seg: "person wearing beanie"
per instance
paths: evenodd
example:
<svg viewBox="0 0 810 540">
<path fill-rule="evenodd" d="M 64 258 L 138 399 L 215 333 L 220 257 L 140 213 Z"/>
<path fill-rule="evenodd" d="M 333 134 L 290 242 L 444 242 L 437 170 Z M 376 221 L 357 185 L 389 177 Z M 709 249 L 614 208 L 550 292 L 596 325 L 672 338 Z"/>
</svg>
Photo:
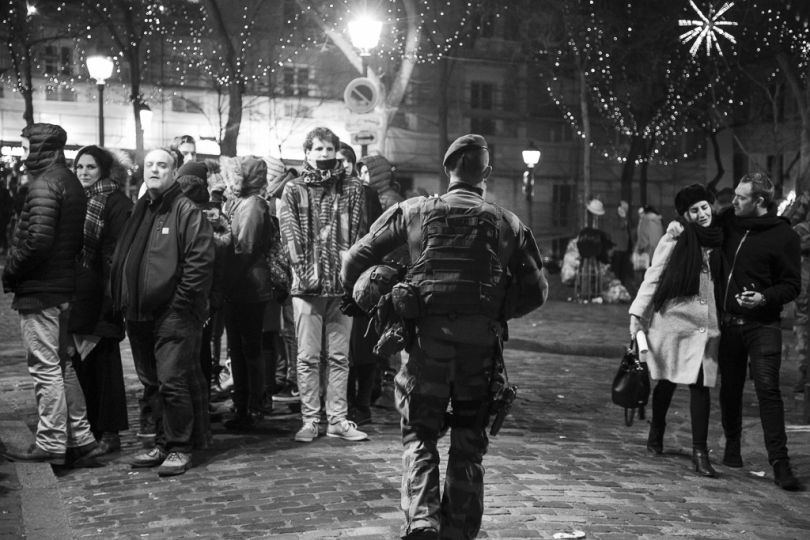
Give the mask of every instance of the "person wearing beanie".
<svg viewBox="0 0 810 540">
<path fill-rule="evenodd" d="M 679 191 L 675 198 L 675 206 L 684 231 L 677 238 L 666 234 L 658 244 L 635 299 L 630 307 L 630 335 L 635 340 L 639 332 L 646 332 L 649 346 L 647 361 L 652 379 L 657 381 L 652 398 L 652 416 L 646 449 L 654 455 L 662 454 L 667 412 L 677 384 L 689 384 L 692 434 L 692 460 L 696 473 L 708 477 L 717 477 L 710 461 L 707 444 L 710 406 L 710 390 L 717 381 L 720 332 L 714 291 L 721 274 L 721 249 L 724 231 L 713 221 L 712 208 L 713 196 L 703 185 L 693 184 Z"/>
</svg>

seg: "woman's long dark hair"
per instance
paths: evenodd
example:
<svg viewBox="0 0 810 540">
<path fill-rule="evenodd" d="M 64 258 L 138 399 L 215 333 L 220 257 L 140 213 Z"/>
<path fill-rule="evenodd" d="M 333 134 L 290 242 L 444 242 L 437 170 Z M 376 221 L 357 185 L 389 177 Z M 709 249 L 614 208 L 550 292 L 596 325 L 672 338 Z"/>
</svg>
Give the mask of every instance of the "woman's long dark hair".
<svg viewBox="0 0 810 540">
<path fill-rule="evenodd" d="M 722 229 L 716 226 L 702 227 L 695 223 L 687 223 L 682 219 L 678 220 L 684 225 L 684 231 L 678 238 L 664 269 L 653 297 L 653 307 L 655 312 L 661 312 L 667 301 L 677 298 L 687 298 L 699 294 L 700 279 L 703 263 L 703 257 L 701 247 L 710 247 L 719 248 L 722 241 Z M 718 275 L 719 267 L 719 249 L 714 249 L 710 258 L 710 268 L 714 279 Z"/>
</svg>

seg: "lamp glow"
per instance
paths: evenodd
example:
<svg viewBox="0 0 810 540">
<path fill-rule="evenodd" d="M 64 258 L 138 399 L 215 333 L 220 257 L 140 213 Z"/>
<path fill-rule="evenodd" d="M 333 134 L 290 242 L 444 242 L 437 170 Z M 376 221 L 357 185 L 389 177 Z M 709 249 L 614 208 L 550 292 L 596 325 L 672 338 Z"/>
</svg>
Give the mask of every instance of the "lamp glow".
<svg viewBox="0 0 810 540">
<path fill-rule="evenodd" d="M 353 20 L 348 23 L 348 31 L 353 46 L 360 50 L 361 56 L 368 56 L 371 50 L 378 45 L 382 29 L 383 23 L 367 15 L 362 16 Z"/>
</svg>

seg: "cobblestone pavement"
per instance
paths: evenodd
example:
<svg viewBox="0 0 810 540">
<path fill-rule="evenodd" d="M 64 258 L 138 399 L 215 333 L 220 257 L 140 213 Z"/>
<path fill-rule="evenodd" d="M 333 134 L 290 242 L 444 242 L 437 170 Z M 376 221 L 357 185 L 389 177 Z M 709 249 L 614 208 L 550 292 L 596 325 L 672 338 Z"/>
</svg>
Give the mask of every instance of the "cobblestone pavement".
<svg viewBox="0 0 810 540">
<path fill-rule="evenodd" d="M 480 538 L 552 538 L 555 533 L 582 530 L 588 538 L 810 538 L 810 492 L 788 493 L 776 488 L 766 458 L 751 383 L 747 385 L 745 399 L 744 469 L 730 469 L 718 464 L 723 443 L 715 392 L 709 445 L 722 478 L 705 480 L 691 472 L 687 390 L 679 388 L 671 409 L 663 457 L 653 458 L 645 453 L 647 422 L 639 419 L 631 428 L 623 425 L 622 412 L 610 402 L 609 386 L 627 333 L 626 306 L 585 305 L 554 301 L 533 315 L 512 324 L 506 359 L 512 381 L 519 385 L 519 397 L 501 434 L 493 439 L 486 460 L 485 514 Z M 213 449 L 195 454 L 195 467 L 183 476 L 161 480 L 152 470 L 131 470 L 127 461 L 136 450 L 135 397 L 138 387 L 127 347 L 124 356 L 132 429 L 123 435 L 123 452 L 110 456 L 104 468 L 61 472 L 45 496 L 55 497 L 52 507 L 31 511 L 31 493 L 19 464 L 0 463 L 0 537 L 61 538 L 260 538 L 293 539 L 347 538 L 376 539 L 397 538 L 402 518 L 399 508 L 400 450 L 397 415 L 391 407 L 390 391 L 374 409 L 369 442 L 353 443 L 322 437 L 309 445 L 291 441 L 300 420 L 293 414 L 262 421 L 261 428 L 248 435 L 227 434 L 217 423 Z M 10 297 L 0 298 L 0 438 L 7 444 L 5 427 L 14 422 L 35 425 L 32 386 L 25 371 L 16 316 L 9 308 Z M 782 371 L 794 471 L 810 485 L 810 431 L 798 424 L 803 403 L 789 393 L 795 369 L 789 360 Z M 54 531 L 52 514 L 64 513 L 68 525 Z M 446 456 L 446 439 L 440 445 Z"/>
</svg>

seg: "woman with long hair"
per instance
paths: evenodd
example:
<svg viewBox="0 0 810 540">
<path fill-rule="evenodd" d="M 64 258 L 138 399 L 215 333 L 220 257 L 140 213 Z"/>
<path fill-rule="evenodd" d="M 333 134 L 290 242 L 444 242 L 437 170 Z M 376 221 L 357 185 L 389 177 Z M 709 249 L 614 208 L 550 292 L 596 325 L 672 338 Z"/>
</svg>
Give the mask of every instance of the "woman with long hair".
<svg viewBox="0 0 810 540">
<path fill-rule="evenodd" d="M 716 477 L 708 456 L 707 442 L 710 405 L 710 388 L 715 385 L 718 369 L 718 352 L 720 333 L 715 298 L 714 287 L 720 272 L 720 249 L 722 241 L 722 229 L 713 223 L 712 206 L 715 197 L 701 184 L 693 184 L 676 193 L 675 206 L 684 230 L 676 239 L 667 234 L 662 237 L 655 250 L 650 267 L 630 308 L 630 334 L 635 337 L 639 331 L 646 331 L 649 345 L 648 364 L 652 379 L 657 380 L 652 399 L 652 417 L 647 446 L 648 452 L 658 455 L 662 453 L 667 411 L 677 384 L 689 384 L 692 439 L 692 459 L 696 472 L 705 477 Z"/>
<path fill-rule="evenodd" d="M 68 330 L 72 333 L 77 352 L 74 358 L 77 375 L 85 395 L 89 423 L 103 453 L 120 450 L 119 431 L 128 429 L 126 399 L 119 343 L 124 338 L 124 326 L 120 314 L 113 313 L 109 282 L 112 256 L 116 243 L 131 212 L 132 204 L 121 189 L 121 184 L 126 182 L 128 171 L 112 153 L 95 145 L 80 148 L 74 161 L 74 171 L 85 190 L 87 205 L 83 234 L 83 246 L 77 268 L 76 296 L 71 308 Z"/>
</svg>

